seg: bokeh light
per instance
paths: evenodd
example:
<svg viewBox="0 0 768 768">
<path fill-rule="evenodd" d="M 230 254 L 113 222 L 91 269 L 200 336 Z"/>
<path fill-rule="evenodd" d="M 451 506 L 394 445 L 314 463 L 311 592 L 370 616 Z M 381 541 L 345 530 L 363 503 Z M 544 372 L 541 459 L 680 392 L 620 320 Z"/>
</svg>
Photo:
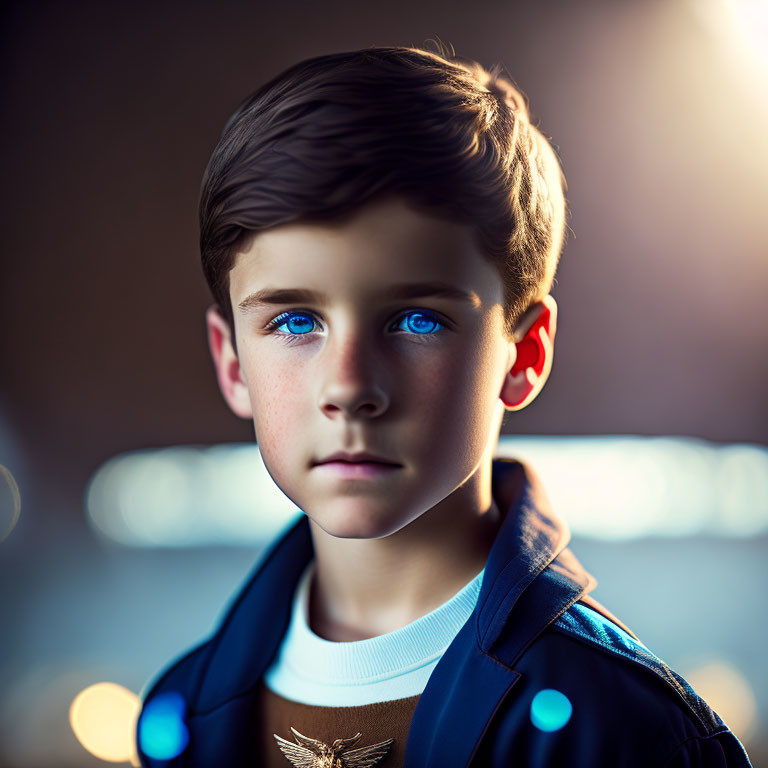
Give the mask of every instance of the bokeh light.
<svg viewBox="0 0 768 768">
<path fill-rule="evenodd" d="M 565 517 L 574 534 L 604 540 L 627 540 L 650 536 L 663 537 L 685 537 L 699 534 L 729 537 L 750 537 L 768 531 L 768 447 L 749 444 L 722 444 L 686 437 L 594 436 L 537 438 L 525 436 L 500 438 L 497 454 L 529 461 L 541 479 L 554 508 Z"/>
<path fill-rule="evenodd" d="M 531 704 L 530 717 L 534 726 L 543 731 L 550 732 L 558 730 L 565 726 L 570 719 L 572 712 L 572 704 L 566 695 L 556 689 L 541 689 L 534 697 Z"/>
<path fill-rule="evenodd" d="M 699 534 L 733 537 L 753 536 L 768 531 L 768 447 L 748 444 L 718 444 L 693 438 L 622 436 L 537 437 L 502 435 L 495 455 L 527 460 L 541 478 L 555 510 L 564 516 L 574 534 L 605 540 L 625 540 L 648 536 L 681 537 Z M 164 546 L 177 547 L 227 544 L 240 546 L 265 543 L 302 513 L 271 479 L 256 443 L 197 447 L 174 447 L 123 454 L 110 459 L 93 475 L 85 498 L 88 520 L 99 533 L 122 544 L 145 547 Z"/>
<path fill-rule="evenodd" d="M 21 499 L 18 486 L 11 472 L 7 467 L 0 465 L 0 542 L 6 539 L 10 534 L 19 520 L 21 507 Z"/>
<path fill-rule="evenodd" d="M 179 547 L 224 544 L 262 543 L 275 535 L 299 513 L 296 507 L 274 483 L 268 473 L 255 444 L 226 444 L 204 447 L 184 446 L 134 452 L 115 456 L 99 468 L 89 482 L 85 502 L 87 518 L 94 529 L 103 536 L 126 545 L 148 547 L 160 546 Z"/>
<path fill-rule="evenodd" d="M 101 682 L 90 686 L 78 694 L 71 704 L 69 714 L 71 726 L 80 743 L 88 752 L 105 761 L 114 762 L 130 761 L 136 765 L 135 729 L 142 702 L 136 694 L 121 686 L 110 682 Z"/>
<path fill-rule="evenodd" d="M 697 694 L 707 702 L 737 736 L 742 741 L 750 739 L 757 727 L 757 704 L 755 694 L 750 683 L 742 672 L 735 665 L 724 659 L 717 658 L 692 665 L 680 673 L 691 685 Z"/>
<path fill-rule="evenodd" d="M 188 746 L 189 734 L 184 718 L 186 704 L 180 693 L 168 692 L 156 696 L 145 705 L 139 724 L 138 738 L 142 751 L 151 758 L 162 760 L 169 760 L 180 754 Z"/>
</svg>

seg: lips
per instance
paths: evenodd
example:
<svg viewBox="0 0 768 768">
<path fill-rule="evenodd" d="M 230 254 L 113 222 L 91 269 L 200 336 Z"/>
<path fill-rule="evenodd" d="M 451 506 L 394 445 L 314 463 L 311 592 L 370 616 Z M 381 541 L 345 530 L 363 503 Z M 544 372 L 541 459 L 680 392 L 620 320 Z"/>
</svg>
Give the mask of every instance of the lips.
<svg viewBox="0 0 768 768">
<path fill-rule="evenodd" d="M 398 463 L 374 454 L 365 452 L 349 453 L 342 451 L 338 451 L 315 463 L 317 464 L 336 463 L 343 463 L 361 465 L 401 466 Z"/>
<path fill-rule="evenodd" d="M 395 470 L 401 468 L 399 465 L 373 461 L 361 461 L 357 462 L 341 461 L 327 461 L 317 465 L 316 468 L 319 472 L 333 476 L 342 479 L 370 479 L 386 477 Z"/>
</svg>

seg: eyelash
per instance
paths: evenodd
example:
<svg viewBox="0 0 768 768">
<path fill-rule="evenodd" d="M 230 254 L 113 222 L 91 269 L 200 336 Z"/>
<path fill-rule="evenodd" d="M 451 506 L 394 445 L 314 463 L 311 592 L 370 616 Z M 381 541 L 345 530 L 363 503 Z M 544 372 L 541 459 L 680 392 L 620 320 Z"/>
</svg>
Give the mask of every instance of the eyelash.
<svg viewBox="0 0 768 768">
<path fill-rule="evenodd" d="M 298 339 L 304 337 L 309 336 L 311 332 L 302 334 L 276 333 L 276 329 L 286 323 L 291 317 L 298 316 L 303 316 L 311 318 L 317 322 L 317 318 L 312 312 L 306 311 L 286 311 L 273 319 L 265 326 L 264 330 L 269 333 L 274 333 L 283 338 L 286 343 L 293 343 Z M 434 312 L 423 310 L 409 310 L 400 314 L 393 324 L 399 324 L 402 320 L 410 315 L 422 315 L 428 318 L 435 320 L 440 327 L 435 332 L 420 334 L 414 333 L 408 334 L 419 338 L 436 336 L 442 331 L 448 329 L 448 324 L 442 320 L 443 319 Z"/>
</svg>

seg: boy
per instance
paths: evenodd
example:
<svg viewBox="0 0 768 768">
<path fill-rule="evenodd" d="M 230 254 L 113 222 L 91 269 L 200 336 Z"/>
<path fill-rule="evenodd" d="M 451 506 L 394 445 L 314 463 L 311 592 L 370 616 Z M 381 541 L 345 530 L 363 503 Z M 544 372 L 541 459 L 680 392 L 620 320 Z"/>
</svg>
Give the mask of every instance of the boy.
<svg viewBox="0 0 768 768">
<path fill-rule="evenodd" d="M 146 696 L 136 735 L 143 766 L 361 766 L 454 767 L 749 766 L 745 750 L 720 718 L 622 623 L 587 594 L 597 585 L 566 546 L 570 536 L 565 522 L 552 511 L 530 466 L 493 456 L 505 412 L 522 409 L 537 396 L 551 371 L 558 305 L 549 293 L 565 235 L 564 182 L 556 154 L 530 120 L 522 96 L 506 79 L 471 62 L 414 48 L 380 47 L 310 59 L 293 66 L 244 101 L 227 123 L 203 179 L 200 205 L 202 266 L 217 303 L 207 311 L 208 336 L 221 390 L 234 414 L 251 420 L 270 477 L 305 514 L 272 545 L 214 635 L 169 668 Z"/>
</svg>

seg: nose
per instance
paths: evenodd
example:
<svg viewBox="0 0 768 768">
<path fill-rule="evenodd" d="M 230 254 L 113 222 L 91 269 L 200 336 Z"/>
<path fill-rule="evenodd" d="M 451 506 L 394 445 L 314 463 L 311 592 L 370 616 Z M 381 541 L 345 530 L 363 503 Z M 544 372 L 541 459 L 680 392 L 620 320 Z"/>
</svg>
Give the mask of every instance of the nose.
<svg viewBox="0 0 768 768">
<path fill-rule="evenodd" d="M 390 401 L 385 388 L 382 384 L 382 371 L 368 342 L 358 334 L 353 338 L 349 338 L 327 348 L 321 362 L 323 382 L 320 391 L 320 408 L 329 416 L 340 411 L 350 415 L 367 415 L 371 417 L 379 415 L 385 411 Z"/>
</svg>

